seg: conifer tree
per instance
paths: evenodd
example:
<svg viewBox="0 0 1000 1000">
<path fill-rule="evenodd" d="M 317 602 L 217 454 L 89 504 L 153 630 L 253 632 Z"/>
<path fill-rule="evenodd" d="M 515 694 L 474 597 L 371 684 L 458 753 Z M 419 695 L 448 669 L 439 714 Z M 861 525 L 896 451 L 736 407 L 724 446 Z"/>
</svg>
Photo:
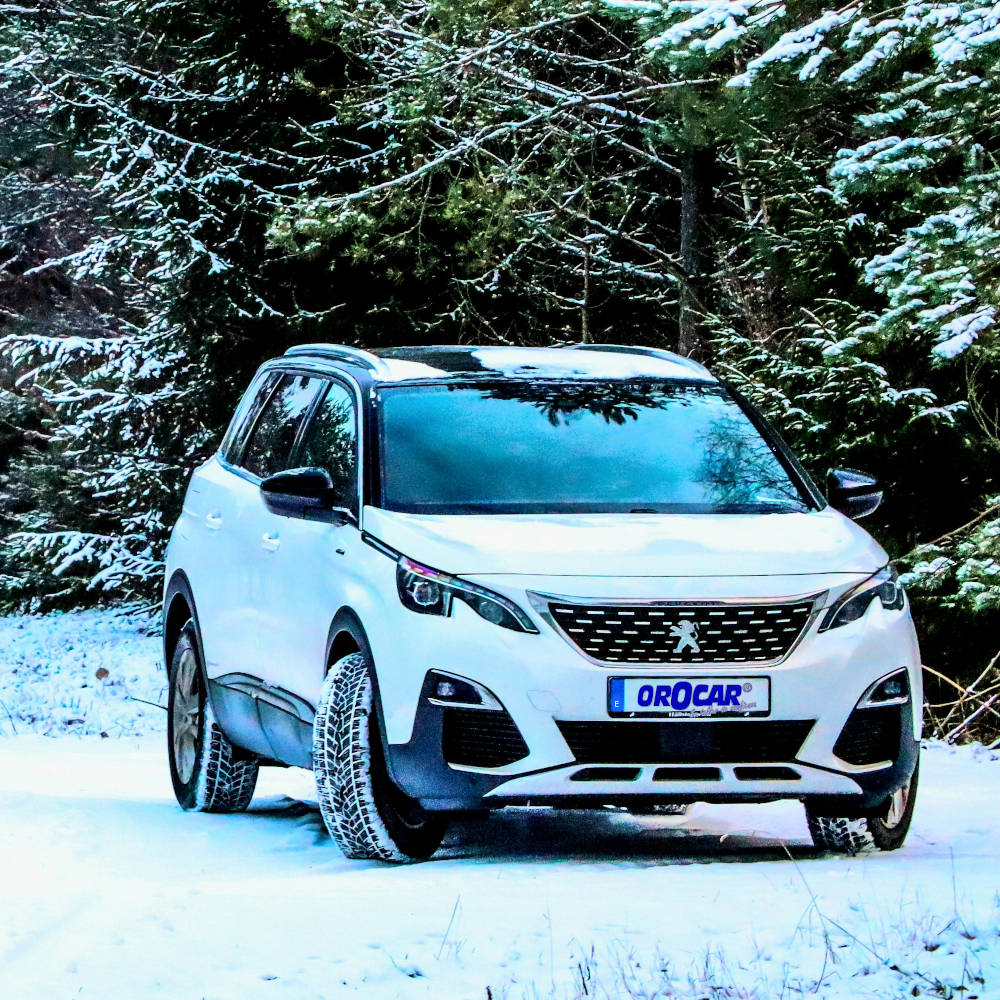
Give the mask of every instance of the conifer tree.
<svg viewBox="0 0 1000 1000">
<path fill-rule="evenodd" d="M 889 497 L 871 527 L 906 567 L 932 660 L 982 661 L 988 630 L 953 627 L 995 614 L 1000 603 L 996 323 L 1000 216 L 997 203 L 999 11 L 983 4 L 860 2 L 832 10 L 813 0 L 543 0 L 529 5 L 465 0 L 278 0 L 250 7 L 232 0 L 51 0 L 16 4 L 0 27 L 0 325 L 0 472 L 11 557 L 0 568 L 10 591 L 64 600 L 155 594 L 165 538 L 190 468 L 214 448 L 234 401 L 257 364 L 295 342 L 325 340 L 371 345 L 452 341 L 539 344 L 585 340 L 642 343 L 699 353 L 763 405 L 821 478 L 832 465 L 867 467 L 884 479 Z"/>
</svg>

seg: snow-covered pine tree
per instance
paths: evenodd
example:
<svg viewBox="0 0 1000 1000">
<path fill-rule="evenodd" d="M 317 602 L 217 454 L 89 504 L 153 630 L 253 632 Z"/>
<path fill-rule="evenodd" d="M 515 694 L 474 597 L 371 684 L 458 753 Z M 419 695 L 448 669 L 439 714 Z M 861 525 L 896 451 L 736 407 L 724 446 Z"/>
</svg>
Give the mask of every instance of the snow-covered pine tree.
<svg viewBox="0 0 1000 1000">
<path fill-rule="evenodd" d="M 377 2 L 361 5 L 315 0 L 281 0 L 294 29 L 307 39 L 338 44 L 352 70 L 349 84 L 331 95 L 328 120 L 310 130 L 328 149 L 328 160 L 302 180 L 300 198 L 276 219 L 272 237 L 292 254 L 343 254 L 384 272 L 390 266 L 400 287 L 407 267 L 426 287 L 427 295 L 409 311 L 409 329 L 396 317 L 394 296 L 383 293 L 371 310 L 384 321 L 365 338 L 423 341 L 489 338 L 512 343 L 549 343 L 555 338 L 663 342 L 664 330 L 674 325 L 679 269 L 676 224 L 679 171 L 673 151 L 665 157 L 647 138 L 658 125 L 661 86 L 635 63 L 633 29 L 604 15 L 594 3 L 550 0 L 525 6 L 474 2 Z"/>
<path fill-rule="evenodd" d="M 79 599 L 72 581 L 119 598 L 153 597 L 158 587 L 163 545 L 190 468 L 211 450 L 232 402 L 263 353 L 284 345 L 265 343 L 293 301 L 285 271 L 266 255 L 264 235 L 273 210 L 270 193 L 299 161 L 295 154 L 271 148 L 294 145 L 288 101 L 302 93 L 291 72 L 299 51 L 273 8 L 251 15 L 238 3 L 68 0 L 14 10 L 3 53 L 0 76 L 35 114 L 34 128 L 48 130 L 53 143 L 73 151 L 74 182 L 86 196 L 90 230 L 81 244 L 62 248 L 34 264 L 35 274 L 58 274 L 77 284 L 113 291 L 85 329 L 67 332 L 56 324 L 8 327 L 2 344 L 21 396 L 36 394 L 47 410 L 58 496 L 74 500 L 70 511 L 46 493 L 15 516 L 20 529 L 8 542 L 23 566 L 35 558 L 43 560 L 52 577 L 69 580 L 67 598 Z M 284 297 L 273 305 L 272 290 Z"/>
<path fill-rule="evenodd" d="M 849 85 L 861 86 L 872 76 L 881 86 L 872 112 L 860 117 L 859 143 L 841 152 L 830 174 L 843 198 L 864 207 L 876 201 L 897 206 L 875 253 L 864 262 L 866 280 L 885 296 L 886 306 L 858 331 L 858 337 L 876 339 L 901 354 L 911 353 L 929 366 L 928 383 L 941 387 L 939 397 L 960 401 L 951 408 L 963 436 L 962 467 L 954 471 L 960 487 L 942 491 L 940 502 L 952 507 L 947 533 L 937 540 L 923 543 L 914 555 L 910 583 L 950 607 L 989 615 L 995 623 L 1000 607 L 1000 515 L 995 494 L 1000 463 L 1000 425 L 997 420 L 1000 350 L 997 325 L 1000 302 L 1000 85 L 1000 5 L 961 4 L 947 5 L 910 4 L 898 19 L 855 24 L 844 46 L 861 57 L 841 75 Z M 976 502 L 954 509 L 955 492 Z"/>
<path fill-rule="evenodd" d="M 33 97 L 35 74 L 44 58 L 35 43 L 41 22 L 54 38 L 71 29 L 56 13 L 19 5 L 3 9 L 0 29 L 0 147 L 0 333 L 4 338 L 0 361 L 0 609 L 29 597 L 52 601 L 80 590 L 87 580 L 71 572 L 56 581 L 46 560 L 30 557 L 23 544 L 8 539 L 9 532 L 35 523 L 66 525 L 86 518 L 78 492 L 66 486 L 74 471 L 74 461 L 51 441 L 58 416 L 48 400 L 22 379 L 15 346 L 33 338 L 87 339 L 106 329 L 110 312 L 121 304 L 115 282 L 85 279 L 57 261 L 82 249 L 94 236 L 92 195 L 76 178 L 77 168 L 64 131 L 40 113 Z"/>
<path fill-rule="evenodd" d="M 952 608 L 950 626 L 938 636 L 937 624 L 947 621 L 934 602 L 917 597 L 932 657 L 967 658 L 970 644 L 958 649 L 954 634 L 978 634 L 955 625 L 954 606 L 996 607 L 996 480 L 997 476 L 995 307 L 998 291 L 996 82 L 1000 8 L 970 3 L 860 3 L 829 11 L 820 5 L 718 0 L 611 0 L 611 5 L 643 26 L 648 56 L 678 76 L 715 80 L 715 99 L 741 111 L 714 119 L 737 124 L 730 133 L 745 201 L 744 229 L 719 256 L 717 279 L 724 297 L 715 320 L 717 349 L 813 460 L 868 465 L 884 477 L 891 492 L 878 526 L 899 556 L 929 537 L 941 534 L 909 579 L 918 591 L 924 578 Z M 761 293 L 777 288 L 773 326 L 762 322 Z M 971 658 L 981 660 L 987 648 L 981 642 Z M 786 293 L 799 287 L 800 301 Z M 972 527 L 952 532 L 967 519 Z"/>
<path fill-rule="evenodd" d="M 918 543 L 907 578 L 926 623 L 929 649 L 959 660 L 970 644 L 956 636 L 979 635 L 985 640 L 973 662 L 994 651 L 993 627 L 1000 619 L 1000 519 L 996 497 L 1000 455 L 997 415 L 998 375 L 997 309 L 1000 298 L 1000 124 L 996 115 L 1000 69 L 1000 6 L 970 3 L 942 4 L 912 3 L 881 18 L 855 14 L 838 40 L 835 84 L 843 91 L 873 95 L 868 110 L 858 115 L 855 141 L 839 152 L 829 174 L 836 194 L 857 213 L 859 225 L 869 232 L 869 252 L 860 260 L 866 283 L 883 297 L 879 307 L 851 332 L 851 340 L 897 374 L 897 385 L 932 388 L 936 399 L 919 416 L 952 425 L 925 443 L 921 428 L 906 428 L 906 452 L 923 456 L 905 494 L 911 540 Z M 748 75 L 794 69 L 798 55 L 766 52 Z"/>
</svg>

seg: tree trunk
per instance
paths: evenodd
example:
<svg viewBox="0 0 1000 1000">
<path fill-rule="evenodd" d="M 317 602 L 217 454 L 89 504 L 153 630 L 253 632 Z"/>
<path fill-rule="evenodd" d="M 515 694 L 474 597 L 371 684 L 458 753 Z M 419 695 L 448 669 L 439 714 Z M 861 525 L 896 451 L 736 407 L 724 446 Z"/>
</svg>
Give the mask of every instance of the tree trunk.
<svg viewBox="0 0 1000 1000">
<path fill-rule="evenodd" d="M 709 226 L 712 207 L 715 166 L 715 150 L 710 147 L 700 147 L 683 152 L 681 159 L 681 199 L 680 244 L 681 265 L 686 277 L 681 288 L 679 304 L 678 352 L 684 355 L 698 357 L 704 354 L 705 331 L 704 318 L 708 307 L 709 279 L 712 268 L 711 236 Z"/>
</svg>

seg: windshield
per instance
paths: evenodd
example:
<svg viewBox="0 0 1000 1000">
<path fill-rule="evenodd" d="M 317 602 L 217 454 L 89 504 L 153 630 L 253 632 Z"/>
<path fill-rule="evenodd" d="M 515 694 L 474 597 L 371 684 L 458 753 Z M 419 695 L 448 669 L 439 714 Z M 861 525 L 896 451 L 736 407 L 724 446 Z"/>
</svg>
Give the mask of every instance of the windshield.
<svg viewBox="0 0 1000 1000">
<path fill-rule="evenodd" d="M 753 513 L 807 511 L 810 502 L 771 447 L 726 389 L 715 383 L 540 380 L 386 386 L 381 390 L 382 506 L 390 510 L 415 513 L 501 513 L 614 512 Z"/>
</svg>

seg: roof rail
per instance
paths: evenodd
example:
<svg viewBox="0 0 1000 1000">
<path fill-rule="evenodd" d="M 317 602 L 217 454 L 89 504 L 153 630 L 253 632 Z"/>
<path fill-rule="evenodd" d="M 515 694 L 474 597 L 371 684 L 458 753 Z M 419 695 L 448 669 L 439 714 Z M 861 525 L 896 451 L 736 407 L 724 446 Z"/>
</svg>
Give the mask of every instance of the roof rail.
<svg viewBox="0 0 1000 1000">
<path fill-rule="evenodd" d="M 669 361 L 706 375 L 711 374 L 706 367 L 689 357 L 663 349 L 634 345 L 580 343 L 565 345 L 566 350 L 586 350 L 647 356 Z"/>
<path fill-rule="evenodd" d="M 285 352 L 285 356 L 303 356 L 324 357 L 353 363 L 381 376 L 385 376 L 389 373 L 385 362 L 375 355 L 360 348 L 343 345 L 322 343 L 293 346 Z"/>
</svg>

